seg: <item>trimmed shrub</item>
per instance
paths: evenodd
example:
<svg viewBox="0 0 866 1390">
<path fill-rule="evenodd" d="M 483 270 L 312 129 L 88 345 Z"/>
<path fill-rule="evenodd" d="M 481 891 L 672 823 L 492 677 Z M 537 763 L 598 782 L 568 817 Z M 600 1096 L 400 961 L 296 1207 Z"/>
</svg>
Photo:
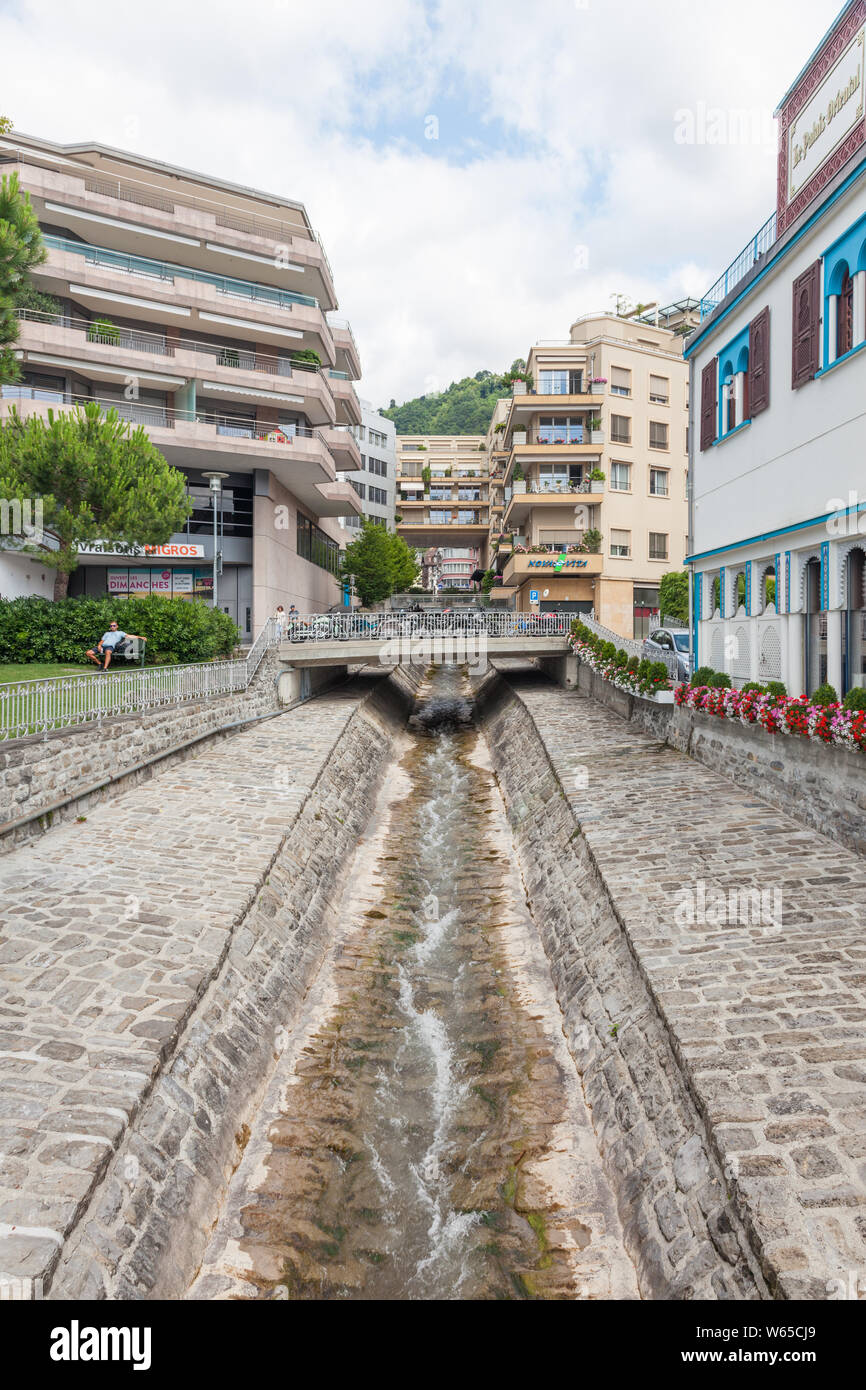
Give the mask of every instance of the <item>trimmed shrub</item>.
<svg viewBox="0 0 866 1390">
<path fill-rule="evenodd" d="M 828 683 L 820 684 L 810 698 L 810 703 L 815 706 L 825 707 L 834 704 L 838 703 L 838 696 L 833 686 Z"/>
<path fill-rule="evenodd" d="M 605 641 L 601 643 L 600 656 L 605 660 L 614 660 L 616 653 L 616 648 L 614 643 L 609 641 Z"/>
<path fill-rule="evenodd" d="M 669 678 L 667 666 L 665 662 L 661 661 L 654 661 L 649 663 L 649 670 L 648 675 L 650 680 L 658 679 L 667 682 Z"/>
<path fill-rule="evenodd" d="M 853 688 L 848 691 L 843 700 L 843 708 L 848 711 L 866 711 L 866 689 L 858 688 Z"/>
<path fill-rule="evenodd" d="M 628 664 L 628 653 L 623 649 L 616 649 L 614 660 L 617 668 L 624 670 Z"/>
<path fill-rule="evenodd" d="M 761 693 L 766 693 L 765 687 L 758 683 L 754 682 L 747 682 L 742 688 L 742 693 L 752 692 Z"/>
<path fill-rule="evenodd" d="M 714 673 L 713 668 L 707 666 L 703 666 L 696 669 L 689 682 L 692 687 L 708 686 Z"/>
<path fill-rule="evenodd" d="M 710 688 L 719 689 L 731 689 L 731 679 L 729 675 L 725 673 L 714 672 L 711 676 L 707 683 Z"/>
<path fill-rule="evenodd" d="M 66 599 L 56 603 L 37 596 L 0 602 L 0 663 L 36 662 L 85 663 L 87 649 L 94 646 L 112 621 L 117 621 L 121 629 L 137 633 L 147 638 L 146 664 L 201 662 L 229 655 L 239 639 L 236 626 L 230 616 L 201 602 L 172 599 L 158 594 L 140 598 L 124 599 L 110 597 Z"/>
<path fill-rule="evenodd" d="M 639 658 L 636 656 L 631 656 L 628 661 L 626 668 L 628 671 L 633 673 L 637 672 L 639 665 Z"/>
<path fill-rule="evenodd" d="M 767 693 L 775 698 L 783 698 L 787 696 L 787 692 L 785 683 L 778 681 L 769 681 L 766 687 Z"/>
</svg>

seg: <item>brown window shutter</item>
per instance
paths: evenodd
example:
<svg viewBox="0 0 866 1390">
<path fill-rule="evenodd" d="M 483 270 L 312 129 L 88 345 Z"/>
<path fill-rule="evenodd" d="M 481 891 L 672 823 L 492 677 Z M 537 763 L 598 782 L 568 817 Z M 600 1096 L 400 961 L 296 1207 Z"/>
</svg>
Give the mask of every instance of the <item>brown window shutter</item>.
<svg viewBox="0 0 866 1390">
<path fill-rule="evenodd" d="M 770 310 L 768 305 L 749 323 L 749 365 L 746 384 L 748 395 L 748 407 L 744 418 L 753 418 L 768 408 L 770 376 L 769 371 L 769 338 Z"/>
<path fill-rule="evenodd" d="M 796 388 L 813 379 L 819 369 L 820 300 L 821 261 L 817 260 L 795 280 L 793 288 L 792 367 L 792 387 Z"/>
<path fill-rule="evenodd" d="M 707 363 L 703 368 L 701 381 L 701 420 L 700 447 L 703 452 L 716 441 L 716 414 L 717 402 L 716 395 L 717 359 L 713 358 L 711 362 Z"/>
</svg>

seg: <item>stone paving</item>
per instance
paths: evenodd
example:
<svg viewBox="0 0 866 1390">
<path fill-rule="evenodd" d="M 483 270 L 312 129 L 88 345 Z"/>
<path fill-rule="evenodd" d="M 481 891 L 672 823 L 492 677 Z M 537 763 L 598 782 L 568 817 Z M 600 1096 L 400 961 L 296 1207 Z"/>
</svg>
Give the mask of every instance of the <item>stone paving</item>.
<svg viewBox="0 0 866 1390">
<path fill-rule="evenodd" d="M 559 689 L 520 663 L 497 663 L 535 724 L 658 1009 L 770 1287 L 785 1297 L 840 1297 L 834 1282 L 866 1277 L 866 866 L 862 858 L 766 804 L 589 699 Z M 763 901 L 729 898 L 731 891 L 764 893 Z"/>
<path fill-rule="evenodd" d="M 10 852 L 0 864 L 0 1277 L 48 1277 L 62 1245 L 85 1211 L 96 1186 L 226 954 L 234 929 L 249 908 L 287 832 L 346 725 L 375 683 L 366 677 L 243 732 L 90 811 L 85 819 L 56 828 L 36 844 Z"/>
</svg>

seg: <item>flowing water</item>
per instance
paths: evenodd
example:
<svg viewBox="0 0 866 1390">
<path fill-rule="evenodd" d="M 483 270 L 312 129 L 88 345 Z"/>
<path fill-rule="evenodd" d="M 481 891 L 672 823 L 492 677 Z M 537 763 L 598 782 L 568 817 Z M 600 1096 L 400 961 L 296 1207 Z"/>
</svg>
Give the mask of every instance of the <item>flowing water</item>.
<svg viewBox="0 0 866 1390">
<path fill-rule="evenodd" d="M 580 1084 L 564 1042 L 552 984 L 527 909 L 503 805 L 459 672 L 443 668 L 420 693 L 403 758 L 388 780 L 383 809 L 347 897 L 343 938 L 288 1059 L 277 1111 L 268 1117 L 267 1148 L 236 1217 L 233 1261 L 255 1297 L 306 1299 L 550 1299 L 611 1296 L 610 1213 L 600 1215 L 598 1160 Z"/>
</svg>

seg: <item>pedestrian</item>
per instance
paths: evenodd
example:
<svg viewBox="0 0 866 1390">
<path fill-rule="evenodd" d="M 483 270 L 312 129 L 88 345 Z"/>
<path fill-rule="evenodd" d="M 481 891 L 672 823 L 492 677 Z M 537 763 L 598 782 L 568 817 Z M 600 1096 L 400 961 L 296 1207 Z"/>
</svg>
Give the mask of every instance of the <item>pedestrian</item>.
<svg viewBox="0 0 866 1390">
<path fill-rule="evenodd" d="M 282 604 L 277 606 L 273 616 L 273 620 L 276 627 L 278 640 L 281 640 L 286 623 L 286 613 Z"/>
<path fill-rule="evenodd" d="M 92 661 L 103 671 L 107 671 L 114 654 L 119 655 L 125 650 L 128 640 L 146 641 L 143 637 L 135 634 L 126 633 L 120 630 L 116 621 L 112 621 L 109 626 L 109 630 L 103 634 L 95 649 L 88 649 L 86 656 Z"/>
</svg>

